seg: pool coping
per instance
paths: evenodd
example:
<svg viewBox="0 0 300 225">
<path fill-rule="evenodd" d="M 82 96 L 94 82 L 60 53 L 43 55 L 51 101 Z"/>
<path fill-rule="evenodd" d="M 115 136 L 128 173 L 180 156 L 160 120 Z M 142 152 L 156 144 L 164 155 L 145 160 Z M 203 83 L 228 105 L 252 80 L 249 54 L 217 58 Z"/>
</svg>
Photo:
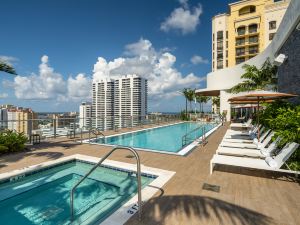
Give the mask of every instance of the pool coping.
<svg viewBox="0 0 300 225">
<path fill-rule="evenodd" d="M 199 137 L 189 144 L 177 152 L 171 152 L 160 150 L 149 149 L 143 148 L 133 147 L 134 149 L 142 151 L 157 153 L 175 155 L 180 156 L 184 156 L 188 154 L 189 153 L 202 142 L 201 137 Z M 129 134 L 138 132 L 148 130 L 174 125 L 182 123 L 188 122 L 190 121 L 183 121 L 181 122 L 180 122 L 158 126 L 143 129 L 139 130 L 124 132 L 125 133 L 116 134 L 105 136 L 105 138 Z M 87 144 L 104 146 L 113 147 L 118 146 L 116 145 L 106 144 L 93 142 L 89 142 L 89 141 L 90 140 L 86 139 L 82 141 L 82 143 Z M 205 133 L 205 137 L 208 137 L 222 125 L 220 122 L 217 126 Z M 92 138 L 91 141 L 96 139 L 97 138 Z M 191 121 L 189 122 L 194 122 L 195 121 Z"/>
<path fill-rule="evenodd" d="M 83 161 L 89 163 L 97 163 L 101 158 L 79 154 L 74 154 L 74 155 L 63 157 L 58 159 L 45 162 L 34 165 L 28 166 L 23 168 L 0 174 L 0 180 L 8 179 L 24 175 L 26 173 L 61 164 L 69 161 L 76 160 Z M 154 180 L 142 189 L 142 201 L 145 202 L 149 200 L 153 196 L 174 176 L 176 172 L 141 165 L 141 173 L 155 176 Z M 138 211 L 137 203 L 138 201 L 138 194 L 136 194 L 102 222 L 99 224 L 104 225 L 108 225 L 123 224 L 132 216 Z M 136 171 L 136 164 L 132 164 L 113 160 L 106 159 L 103 163 L 104 166 L 113 167 L 111 168 L 120 169 L 126 171 Z"/>
</svg>

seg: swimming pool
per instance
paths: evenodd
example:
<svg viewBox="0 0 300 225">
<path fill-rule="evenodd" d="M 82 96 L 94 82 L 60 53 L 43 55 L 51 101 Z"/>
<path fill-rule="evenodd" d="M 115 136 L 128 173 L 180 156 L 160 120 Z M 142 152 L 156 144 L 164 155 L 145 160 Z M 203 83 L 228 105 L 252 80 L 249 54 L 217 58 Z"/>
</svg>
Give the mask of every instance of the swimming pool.
<svg viewBox="0 0 300 225">
<path fill-rule="evenodd" d="M 34 170 L 5 178 L 1 177 L 0 182 L 0 207 L 1 221 L 5 221 L 6 225 L 20 224 L 25 225 L 46 224 L 44 225 L 70 224 L 70 190 L 92 167 L 94 163 L 81 160 L 77 158 L 69 158 L 68 160 L 45 167 L 39 166 Z M 95 170 L 74 192 L 74 213 L 75 219 L 72 224 L 93 224 L 102 222 L 119 209 L 124 207 L 124 204 L 137 194 L 137 183 L 135 173 L 131 170 L 118 168 L 107 165 L 103 165 Z M 159 176 L 142 172 L 142 186 L 143 190 Z"/>
<path fill-rule="evenodd" d="M 202 129 L 198 129 L 190 134 L 187 140 L 183 146 L 182 138 L 184 135 L 192 131 L 201 126 L 205 127 L 205 131 L 206 133 L 210 131 L 217 126 L 215 124 L 211 123 L 189 122 L 184 122 L 175 124 L 164 126 L 156 128 L 145 129 L 145 130 L 126 133 L 118 135 L 113 135 L 103 138 L 99 138 L 91 140 L 91 142 L 97 144 L 114 145 L 134 147 L 135 148 L 140 149 L 157 151 L 165 153 L 176 153 L 180 152 L 183 148 L 190 144 L 196 139 L 202 136 Z"/>
</svg>

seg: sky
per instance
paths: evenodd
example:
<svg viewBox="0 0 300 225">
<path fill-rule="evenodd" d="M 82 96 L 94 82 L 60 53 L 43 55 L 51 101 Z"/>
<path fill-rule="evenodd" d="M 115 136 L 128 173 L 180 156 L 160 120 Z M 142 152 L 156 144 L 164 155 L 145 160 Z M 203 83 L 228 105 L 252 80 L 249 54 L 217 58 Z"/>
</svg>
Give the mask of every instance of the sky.
<svg viewBox="0 0 300 225">
<path fill-rule="evenodd" d="M 0 104 L 13 104 L 18 106 L 29 107 L 38 112 L 51 112 L 78 111 L 79 106 L 82 101 L 91 101 L 91 82 L 104 78 L 113 78 L 126 74 L 136 74 L 148 79 L 148 111 L 177 112 L 185 108 L 185 100 L 178 92 L 184 88 L 206 88 L 206 74 L 211 71 L 211 18 L 216 14 L 226 12 L 231 1 L 223 0 L 74 0 L 0 0 L 1 7 L 0 20 L 0 60 L 10 63 L 16 70 L 19 76 L 15 76 L 0 72 Z"/>
</svg>

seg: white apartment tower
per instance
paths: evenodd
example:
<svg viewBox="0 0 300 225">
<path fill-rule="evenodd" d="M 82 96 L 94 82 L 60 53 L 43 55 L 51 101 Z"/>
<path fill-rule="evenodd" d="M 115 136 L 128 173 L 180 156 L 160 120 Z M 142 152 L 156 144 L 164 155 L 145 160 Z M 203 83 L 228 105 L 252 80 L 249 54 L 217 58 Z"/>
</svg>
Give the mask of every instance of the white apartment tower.
<svg viewBox="0 0 300 225">
<path fill-rule="evenodd" d="M 104 130 L 113 129 L 117 127 L 119 128 L 138 124 L 141 120 L 145 119 L 147 112 L 147 80 L 140 77 L 136 75 L 126 75 L 128 76 L 123 76 L 114 80 L 112 79 L 106 79 L 94 82 L 93 85 L 93 100 L 92 107 L 93 127 L 97 127 Z"/>
<path fill-rule="evenodd" d="M 93 126 L 102 130 L 106 130 L 113 129 L 114 103 L 114 80 L 110 79 L 103 79 L 105 80 L 101 80 L 98 82 L 94 82 L 93 84 L 92 91 L 93 95 L 92 108 Z"/>
<path fill-rule="evenodd" d="M 85 130 L 86 130 L 91 127 L 92 123 L 92 103 L 86 102 L 82 102 L 82 103 L 79 107 L 79 127 L 84 129 Z"/>
<path fill-rule="evenodd" d="M 141 121 L 145 119 L 147 112 L 147 91 L 148 89 L 147 84 L 147 80 L 140 77 L 136 75 L 127 75 L 115 80 L 115 107 L 114 111 L 115 115 L 115 125 L 119 127 L 124 127 L 133 126 L 137 124 Z"/>
</svg>

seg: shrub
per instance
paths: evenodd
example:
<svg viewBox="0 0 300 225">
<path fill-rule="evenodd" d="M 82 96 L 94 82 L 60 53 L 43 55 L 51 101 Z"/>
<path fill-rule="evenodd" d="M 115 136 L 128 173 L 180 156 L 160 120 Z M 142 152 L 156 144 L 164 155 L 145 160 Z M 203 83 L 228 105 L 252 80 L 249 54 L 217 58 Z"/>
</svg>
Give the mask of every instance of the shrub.
<svg viewBox="0 0 300 225">
<path fill-rule="evenodd" d="M 25 149 L 25 144 L 27 141 L 27 137 L 22 133 L 18 133 L 8 130 L 5 131 L 0 133 L 0 153 L 11 152 L 16 152 L 21 151 Z"/>
<path fill-rule="evenodd" d="M 280 101 L 278 101 L 267 105 L 265 110 L 260 113 L 260 122 L 266 127 L 275 131 L 274 139 L 280 136 L 282 139 L 280 143 L 279 142 L 280 147 L 289 142 L 293 142 L 300 143 L 300 106 L 294 106 L 288 103 Z M 300 170 L 300 148 L 298 148 L 295 153 L 291 156 L 287 162 L 287 165 L 293 170 Z"/>
</svg>

